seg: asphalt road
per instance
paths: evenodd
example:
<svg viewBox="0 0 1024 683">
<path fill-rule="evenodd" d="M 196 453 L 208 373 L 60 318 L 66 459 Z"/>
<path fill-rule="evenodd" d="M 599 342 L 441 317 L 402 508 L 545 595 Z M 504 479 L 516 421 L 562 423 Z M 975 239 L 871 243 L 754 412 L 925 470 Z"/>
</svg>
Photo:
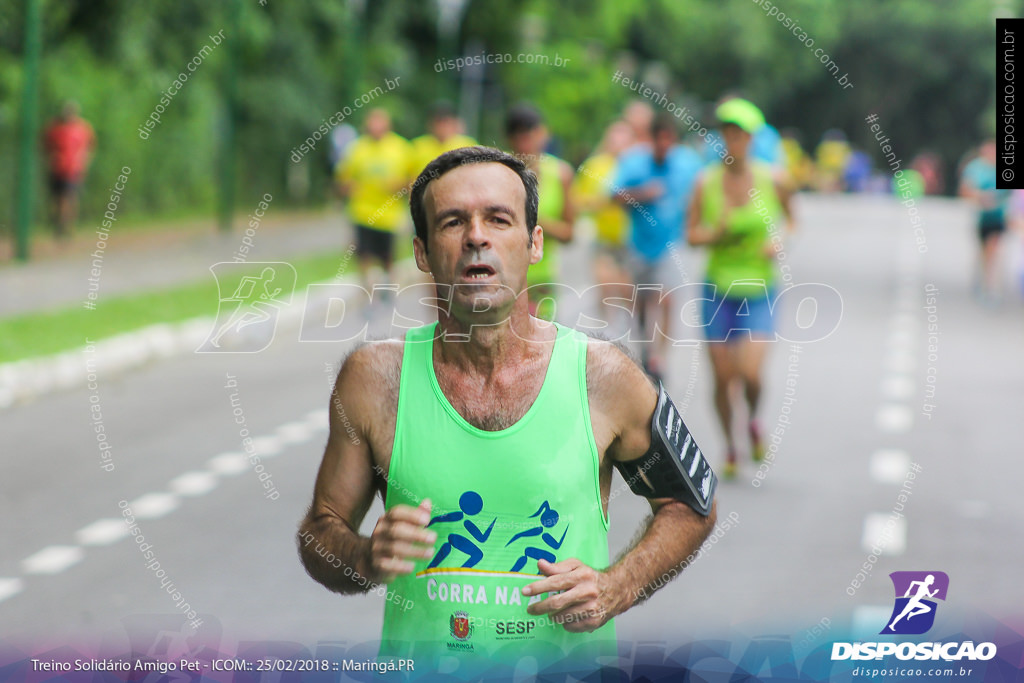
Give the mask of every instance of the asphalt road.
<svg viewBox="0 0 1024 683">
<path fill-rule="evenodd" d="M 746 460 L 737 479 L 719 486 L 719 518 L 735 521 L 679 579 L 617 620 L 620 641 L 678 644 L 724 632 L 801 634 L 824 618 L 832 628 L 878 631 L 892 604 L 891 570 L 942 570 L 950 576 L 949 606 L 937 623 L 967 608 L 1005 619 L 1021 615 L 1024 513 L 1018 489 L 1024 474 L 1020 398 L 1024 383 L 1024 306 L 1011 299 L 998 309 L 981 306 L 969 294 L 975 247 L 969 212 L 958 202 L 931 200 L 922 207 L 927 253 L 920 253 L 905 208 L 887 198 L 803 197 L 799 233 L 786 247 L 794 283 L 828 285 L 842 298 L 841 317 L 830 337 L 797 345 L 780 340 L 769 353 L 762 417 L 766 432 L 781 428 L 777 454 L 758 480 L 755 465 Z M 201 616 L 205 633 L 222 642 L 262 641 L 370 643 L 381 633 L 382 597 L 343 597 L 331 594 L 306 576 L 295 553 L 294 531 L 307 506 L 324 442 L 329 385 L 348 344 L 299 342 L 291 329 L 261 353 L 186 355 L 119 376 L 99 376 L 98 389 L 61 392 L 0 413 L 4 472 L 0 479 L 0 641 L 32 648 L 87 646 L 115 640 L 144 623 L 178 632 L 183 600 Z M 722 440 L 713 415 L 707 349 L 684 344 L 673 349 L 668 385 L 707 454 L 720 463 Z M 611 502 L 611 545 L 616 553 L 628 544 L 645 513 L 646 503 L 624 490 Z M 182 597 L 172 600 L 121 522 L 121 500 L 130 506 L 160 568 Z M 271 499 L 241 451 L 237 407 L 252 435 L 267 438 L 258 442 L 277 499 Z M 901 508 L 880 555 L 855 589 L 851 587 L 886 521 Z M 99 404 L 113 466 L 105 472 L 94 432 L 91 406 Z M 585 246 L 564 250 L 571 283 L 586 284 Z M 783 307 L 805 324 L 814 306 L 796 309 Z M 381 510 L 378 502 L 362 527 L 368 533 Z M 926 288 L 934 291 L 934 309 L 926 310 Z M 836 306 L 824 303 L 818 314 L 838 313 Z M 903 485 L 914 463 L 918 468 L 908 488 Z"/>
</svg>

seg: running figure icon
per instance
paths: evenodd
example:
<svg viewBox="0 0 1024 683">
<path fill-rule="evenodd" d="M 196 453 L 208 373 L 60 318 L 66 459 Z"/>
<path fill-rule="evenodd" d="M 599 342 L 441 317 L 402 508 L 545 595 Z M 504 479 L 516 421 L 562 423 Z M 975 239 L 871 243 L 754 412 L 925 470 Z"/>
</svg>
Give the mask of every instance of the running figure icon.
<svg viewBox="0 0 1024 683">
<path fill-rule="evenodd" d="M 476 491 L 466 491 L 460 496 L 459 503 L 460 510 L 435 517 L 428 523 L 427 528 L 439 523 L 463 521 L 463 526 L 476 541 L 482 544 L 486 542 L 496 522 L 495 517 L 486 530 L 482 533 L 477 525 L 465 517 L 478 515 L 483 509 L 483 502 L 481 497 Z M 460 534 L 451 533 L 429 564 L 428 568 L 436 567 L 447 558 L 453 547 L 467 555 L 467 560 L 463 563 L 462 568 L 470 568 L 476 565 L 483 557 L 483 551 L 471 540 Z"/>
<path fill-rule="evenodd" d="M 556 541 L 553 536 L 545 532 L 544 528 L 551 528 L 558 524 L 559 518 L 558 512 L 550 507 L 547 501 L 544 501 L 541 506 L 530 518 L 539 516 L 541 525 L 516 534 L 507 542 L 506 547 L 521 538 L 525 538 L 540 535 L 545 544 L 555 550 L 559 550 L 564 540 L 568 529 L 567 525 L 560 539 Z M 555 554 L 546 549 L 531 546 L 524 549 L 523 554 L 516 562 L 510 571 L 519 572 L 530 559 L 543 559 L 549 562 L 556 562 Z"/>
<path fill-rule="evenodd" d="M 215 348 L 220 348 L 220 340 L 224 334 L 231 330 L 239 331 L 248 326 L 270 320 L 272 316 L 271 312 L 283 303 L 277 299 L 282 294 L 282 288 L 278 287 L 271 291 L 270 286 L 277 277 L 276 269 L 268 266 L 263 269 L 259 276 L 249 276 L 243 277 L 231 297 L 222 299 L 221 304 L 235 304 L 228 318 L 211 338 L 210 342 Z"/>
<path fill-rule="evenodd" d="M 926 597 L 934 597 L 939 591 L 938 587 L 933 591 L 928 590 L 935 580 L 934 574 L 928 574 L 923 581 L 915 581 L 911 582 L 904 596 L 910 598 L 902 611 L 889 625 L 888 629 L 895 632 L 895 624 L 905 617 L 909 621 L 912 617 L 932 611 L 932 607 L 922 602 L 922 599 Z M 915 591 L 916 586 L 916 593 L 911 597 L 911 593 Z"/>
</svg>

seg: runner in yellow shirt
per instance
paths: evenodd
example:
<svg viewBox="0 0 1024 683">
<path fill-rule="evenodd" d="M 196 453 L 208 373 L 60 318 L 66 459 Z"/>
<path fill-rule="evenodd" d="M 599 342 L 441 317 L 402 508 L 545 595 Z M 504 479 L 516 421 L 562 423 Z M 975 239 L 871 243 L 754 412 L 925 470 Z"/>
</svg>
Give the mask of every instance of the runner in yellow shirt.
<svg viewBox="0 0 1024 683">
<path fill-rule="evenodd" d="M 632 299 L 632 282 L 627 264 L 629 253 L 627 242 L 629 234 L 629 217 L 624 208 L 612 198 L 615 193 L 614 180 L 618 158 L 634 141 L 633 130 L 625 121 L 616 121 L 607 128 L 598 150 L 580 166 L 572 187 L 571 195 L 578 209 L 593 220 L 596 228 L 593 261 L 595 281 L 600 285 L 600 307 L 605 320 L 614 330 L 609 331 L 611 338 L 616 338 L 618 328 L 610 318 L 613 311 L 622 309 L 607 304 L 605 299 L 614 298 Z"/>
<path fill-rule="evenodd" d="M 444 101 L 436 103 L 432 110 L 430 121 L 430 132 L 414 139 L 412 143 L 412 164 L 410 177 L 415 179 L 428 163 L 445 152 L 468 146 L 474 146 L 478 143 L 472 138 L 463 134 L 463 124 L 452 105 Z"/>
<path fill-rule="evenodd" d="M 512 106 L 506 117 L 506 135 L 513 154 L 522 160 L 537 177 L 539 191 L 538 220 L 543 230 L 543 255 L 540 261 L 530 266 L 528 275 L 529 299 L 532 305 L 531 313 L 550 320 L 554 314 L 556 290 L 554 285 L 562 281 L 558 244 L 570 242 L 573 236 L 574 208 L 569 194 L 574 174 L 571 165 L 545 151 L 549 140 L 549 134 L 541 113 L 531 105 L 523 103 Z"/>
<path fill-rule="evenodd" d="M 392 131 L 389 113 L 382 109 L 373 109 L 368 112 L 364 127 L 366 133 L 352 143 L 350 152 L 335 170 L 341 196 L 347 197 L 347 212 L 356 232 L 356 250 L 364 286 L 371 287 L 369 279 L 370 270 L 377 262 L 383 267 L 389 283 L 392 279 L 393 245 L 394 233 L 402 226 L 406 212 L 406 189 L 409 183 L 411 149 L 408 141 Z"/>
</svg>

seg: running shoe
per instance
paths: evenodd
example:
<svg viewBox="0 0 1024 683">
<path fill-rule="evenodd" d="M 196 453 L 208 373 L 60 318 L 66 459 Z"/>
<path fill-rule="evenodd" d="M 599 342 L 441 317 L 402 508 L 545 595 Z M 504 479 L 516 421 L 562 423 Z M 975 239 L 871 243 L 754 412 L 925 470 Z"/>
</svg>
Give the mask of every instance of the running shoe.
<svg viewBox="0 0 1024 683">
<path fill-rule="evenodd" d="M 755 462 L 759 462 L 763 460 L 765 455 L 765 450 L 761 435 L 760 425 L 756 420 L 752 420 L 749 426 L 749 430 L 751 442 L 751 446 L 752 458 Z"/>
<path fill-rule="evenodd" d="M 736 453 L 734 449 L 730 449 L 727 453 L 726 462 L 722 470 L 722 478 L 725 480 L 733 480 L 736 478 L 738 469 Z"/>
</svg>

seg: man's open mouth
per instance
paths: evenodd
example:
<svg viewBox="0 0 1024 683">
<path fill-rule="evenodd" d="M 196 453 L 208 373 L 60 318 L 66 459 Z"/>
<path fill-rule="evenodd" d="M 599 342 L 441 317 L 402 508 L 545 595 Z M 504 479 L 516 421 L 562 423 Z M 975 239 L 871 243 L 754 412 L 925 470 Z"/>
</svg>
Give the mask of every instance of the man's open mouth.
<svg viewBox="0 0 1024 683">
<path fill-rule="evenodd" d="M 485 279 L 495 274 L 495 270 L 490 266 L 483 264 L 472 264 L 463 270 L 463 277 L 470 280 L 479 279 Z"/>
</svg>

